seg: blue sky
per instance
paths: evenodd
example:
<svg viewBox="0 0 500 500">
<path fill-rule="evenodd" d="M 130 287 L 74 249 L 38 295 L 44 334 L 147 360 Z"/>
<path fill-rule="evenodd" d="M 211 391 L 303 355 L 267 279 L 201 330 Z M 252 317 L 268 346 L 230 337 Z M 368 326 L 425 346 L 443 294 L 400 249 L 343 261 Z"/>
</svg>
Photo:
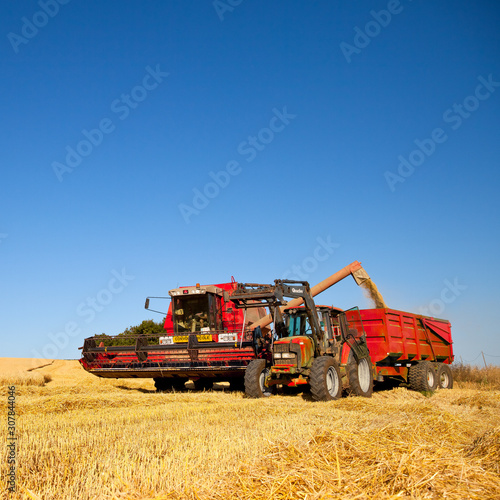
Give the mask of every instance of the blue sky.
<svg viewBox="0 0 500 500">
<path fill-rule="evenodd" d="M 300 2 L 246 0 L 141 2 L 135 1 L 28 0 L 5 5 L 0 19 L 2 91 L 0 95 L 2 149 L 0 239 L 1 356 L 77 358 L 84 337 L 103 332 L 112 334 L 156 316 L 142 309 L 146 295 L 165 295 L 174 286 L 230 281 L 269 282 L 284 275 L 316 283 L 354 260 L 360 260 L 391 307 L 450 319 L 457 358 L 478 363 L 483 350 L 489 363 L 500 363 L 499 327 L 496 312 L 498 299 L 500 122 L 500 5 L 495 0 L 429 2 L 402 0 L 363 2 L 359 0 Z M 322 295 L 317 301 L 343 307 L 370 305 L 350 278 Z"/>
</svg>

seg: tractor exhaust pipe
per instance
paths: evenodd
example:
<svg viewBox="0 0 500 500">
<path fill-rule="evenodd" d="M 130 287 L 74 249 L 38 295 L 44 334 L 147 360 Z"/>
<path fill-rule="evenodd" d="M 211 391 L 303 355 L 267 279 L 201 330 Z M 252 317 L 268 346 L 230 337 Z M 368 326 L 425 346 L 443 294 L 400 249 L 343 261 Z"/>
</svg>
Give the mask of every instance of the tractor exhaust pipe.
<svg viewBox="0 0 500 500">
<path fill-rule="evenodd" d="M 366 272 L 358 261 L 355 261 L 311 288 L 311 295 L 314 297 L 332 286 L 348 276 L 350 273 L 352 275 L 358 285 L 363 285 L 361 284 L 370 279 Z M 271 313 L 249 326 L 250 329 L 254 329 L 257 327 L 263 328 L 272 323 L 273 319 Z M 303 304 L 303 299 L 298 298 L 290 301 L 286 307 L 297 307 Z M 280 309 L 283 311 L 285 308 L 283 305 Z"/>
</svg>

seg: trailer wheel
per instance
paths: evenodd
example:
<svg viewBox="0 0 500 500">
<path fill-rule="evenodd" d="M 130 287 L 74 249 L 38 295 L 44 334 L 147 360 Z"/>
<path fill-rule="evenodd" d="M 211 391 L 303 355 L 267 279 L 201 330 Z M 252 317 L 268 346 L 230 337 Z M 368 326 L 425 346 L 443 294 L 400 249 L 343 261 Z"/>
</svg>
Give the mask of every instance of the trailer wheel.
<svg viewBox="0 0 500 500">
<path fill-rule="evenodd" d="M 251 398 L 259 398 L 272 396 L 271 395 L 273 391 L 271 387 L 265 386 L 265 379 L 269 374 L 269 369 L 266 365 L 266 359 L 255 359 L 250 362 L 245 371 L 245 377 L 244 382 L 246 395 Z"/>
<path fill-rule="evenodd" d="M 338 363 L 331 356 L 321 356 L 313 362 L 310 374 L 310 385 L 312 397 L 317 401 L 329 401 L 339 399 L 342 395 L 342 382 Z"/>
<path fill-rule="evenodd" d="M 352 393 L 358 396 L 367 397 L 371 397 L 373 392 L 373 371 L 371 359 L 369 356 L 360 360 L 358 364 L 352 351 L 351 350 L 347 364 L 347 374 L 351 393 Z"/>
<path fill-rule="evenodd" d="M 440 362 L 437 375 L 438 383 L 439 388 L 446 389 L 453 389 L 453 378 L 451 370 L 449 366 Z"/>
<path fill-rule="evenodd" d="M 434 365 L 428 361 L 422 361 L 410 367 L 408 380 L 409 378 L 410 389 L 421 392 L 431 392 L 436 390 L 438 382 L 437 374 Z"/>
</svg>

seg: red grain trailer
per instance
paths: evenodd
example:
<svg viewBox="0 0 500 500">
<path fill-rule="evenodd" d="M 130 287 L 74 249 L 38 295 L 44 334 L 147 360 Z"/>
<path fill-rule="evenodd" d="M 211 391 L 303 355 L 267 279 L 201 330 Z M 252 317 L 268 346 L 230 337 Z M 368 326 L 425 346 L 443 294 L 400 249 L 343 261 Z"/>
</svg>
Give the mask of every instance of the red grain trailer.
<svg viewBox="0 0 500 500">
<path fill-rule="evenodd" d="M 428 391 L 435 389 L 437 385 L 443 388 L 451 388 L 453 382 L 449 366 L 454 360 L 452 344 L 451 325 L 449 321 L 386 308 L 382 309 L 352 309 L 344 312 L 350 330 L 355 337 L 359 338 L 365 336 L 373 367 L 374 380 L 380 382 L 388 378 L 394 378 L 408 382 L 414 390 Z M 347 363 L 348 349 L 341 355 L 341 364 Z"/>
</svg>

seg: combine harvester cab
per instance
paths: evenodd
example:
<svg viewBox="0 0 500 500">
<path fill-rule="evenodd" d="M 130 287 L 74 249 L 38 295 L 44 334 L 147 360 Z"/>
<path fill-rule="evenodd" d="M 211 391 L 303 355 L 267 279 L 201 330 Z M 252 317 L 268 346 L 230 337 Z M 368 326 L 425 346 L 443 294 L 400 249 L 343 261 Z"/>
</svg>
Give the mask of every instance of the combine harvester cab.
<svg viewBox="0 0 500 500">
<path fill-rule="evenodd" d="M 92 337 L 85 339 L 80 362 L 85 370 L 99 377 L 112 378 L 154 378 L 157 390 L 183 389 L 186 380 L 193 380 L 196 389 L 209 388 L 215 381 L 230 381 L 232 385 L 239 388 L 243 386 L 244 371 L 249 362 L 257 357 L 266 355 L 265 349 L 253 337 L 248 325 L 266 315 L 264 307 L 245 312 L 236 309 L 229 298 L 236 287 L 236 282 L 228 283 L 213 285 L 181 287 L 169 291 L 171 300 L 164 324 L 165 334 L 134 336 L 117 336 L 107 337 L 103 340 Z M 146 298 L 146 308 L 149 309 L 150 300 L 164 297 Z"/>
</svg>

